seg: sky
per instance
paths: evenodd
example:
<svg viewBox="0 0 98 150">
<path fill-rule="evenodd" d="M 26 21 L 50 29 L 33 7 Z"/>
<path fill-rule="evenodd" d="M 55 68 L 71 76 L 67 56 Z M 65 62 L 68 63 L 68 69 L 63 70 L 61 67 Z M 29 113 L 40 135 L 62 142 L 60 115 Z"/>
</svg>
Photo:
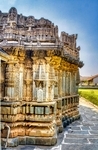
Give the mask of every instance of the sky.
<svg viewBox="0 0 98 150">
<path fill-rule="evenodd" d="M 37 19 L 39 19 L 42 17 L 51 21 L 56 25 L 58 25 L 59 31 L 59 36 L 61 31 L 64 31 L 69 34 L 78 34 L 77 45 L 81 47 L 80 54 L 80 60 L 84 62 L 84 66 L 80 69 L 80 75 L 85 76 L 89 76 L 98 74 L 98 0 L 0 0 L 0 10 L 3 12 L 8 12 L 11 7 L 16 7 L 18 14 L 22 14 L 26 16 L 33 16 Z"/>
</svg>

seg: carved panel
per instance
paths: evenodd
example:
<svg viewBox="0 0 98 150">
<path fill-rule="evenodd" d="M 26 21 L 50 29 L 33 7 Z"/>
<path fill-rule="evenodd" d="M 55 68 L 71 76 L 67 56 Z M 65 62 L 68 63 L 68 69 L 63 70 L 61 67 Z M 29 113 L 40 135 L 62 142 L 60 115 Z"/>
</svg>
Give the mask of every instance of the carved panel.
<svg viewBox="0 0 98 150">
<path fill-rule="evenodd" d="M 44 107 L 35 107 L 35 114 L 38 115 L 44 114 Z"/>
<path fill-rule="evenodd" d="M 19 80 L 20 76 L 19 78 L 19 72 L 17 72 L 16 71 L 15 76 L 14 89 L 15 93 L 15 97 L 16 99 L 19 98 L 19 88 L 20 90 L 19 84 L 20 78 Z"/>
<path fill-rule="evenodd" d="M 42 89 L 38 89 L 37 92 L 37 102 L 43 102 L 43 90 Z"/>
</svg>

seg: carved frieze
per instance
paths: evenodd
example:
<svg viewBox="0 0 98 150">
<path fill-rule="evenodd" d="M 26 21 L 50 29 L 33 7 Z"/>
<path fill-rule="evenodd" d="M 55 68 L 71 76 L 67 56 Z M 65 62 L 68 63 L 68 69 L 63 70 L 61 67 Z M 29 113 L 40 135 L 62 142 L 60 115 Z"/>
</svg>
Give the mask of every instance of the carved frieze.
<svg viewBox="0 0 98 150">
<path fill-rule="evenodd" d="M 55 69 L 59 69 L 61 61 L 61 57 L 56 56 L 52 56 L 54 57 L 51 57 L 50 65 L 54 66 Z"/>
</svg>

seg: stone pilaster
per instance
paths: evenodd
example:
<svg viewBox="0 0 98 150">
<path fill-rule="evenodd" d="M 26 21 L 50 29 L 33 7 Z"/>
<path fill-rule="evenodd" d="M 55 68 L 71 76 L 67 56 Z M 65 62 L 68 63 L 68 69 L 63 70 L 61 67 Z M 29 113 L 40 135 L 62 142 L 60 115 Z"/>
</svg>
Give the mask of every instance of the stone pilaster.
<svg viewBox="0 0 98 150">
<path fill-rule="evenodd" d="M 49 94 L 51 93 L 49 93 L 51 89 L 50 90 L 51 87 L 50 86 L 49 75 L 50 67 L 49 63 L 51 58 L 49 57 L 45 57 L 46 61 L 46 70 L 45 68 L 46 72 L 46 81 L 47 79 L 46 86 L 46 101 L 49 101 Z"/>
<path fill-rule="evenodd" d="M 68 74 L 68 95 L 70 95 L 70 71 Z"/>
<path fill-rule="evenodd" d="M 73 72 L 73 94 L 76 94 L 76 74 L 77 73 Z"/>
<path fill-rule="evenodd" d="M 4 62 L 0 60 L 0 98 L 2 99 L 4 97 L 5 93 L 4 87 L 5 79 L 5 63 Z"/>
<path fill-rule="evenodd" d="M 63 71 L 62 76 L 62 95 L 64 98 L 65 94 L 65 71 Z"/>
<path fill-rule="evenodd" d="M 32 67 L 33 71 L 32 75 L 33 77 L 33 83 L 32 81 L 33 91 L 32 89 L 33 93 L 32 91 L 33 101 L 37 100 L 37 87 L 36 87 L 34 79 L 35 79 L 36 71 L 38 66 L 36 62 L 37 58 L 38 57 L 32 57 L 33 63 Z"/>
<path fill-rule="evenodd" d="M 68 72 L 66 72 L 66 82 L 65 80 L 66 84 L 66 96 L 69 95 L 70 91 L 70 73 Z"/>
<path fill-rule="evenodd" d="M 64 75 L 65 79 L 65 87 L 64 92 L 66 97 L 66 70 L 64 71 L 65 73 L 65 77 Z"/>
<path fill-rule="evenodd" d="M 32 99 L 32 61 L 30 60 L 25 61 L 27 62 L 26 66 L 25 70 L 26 69 L 25 83 L 26 85 L 26 99 L 27 101 L 31 101 Z"/>
<path fill-rule="evenodd" d="M 59 97 L 62 97 L 62 70 L 59 70 L 58 75 L 58 91 Z"/>
<path fill-rule="evenodd" d="M 74 89 L 73 78 L 74 80 L 73 72 L 70 72 L 70 95 L 72 95 L 74 90 Z"/>
<path fill-rule="evenodd" d="M 56 78 L 55 77 L 55 71 L 53 67 L 54 66 L 50 66 L 49 73 L 49 79 L 48 77 L 49 81 L 49 88 L 50 92 L 49 97 L 50 101 L 53 101 L 54 97 L 54 87 Z"/>
<path fill-rule="evenodd" d="M 55 70 L 56 81 L 54 87 L 54 98 L 58 98 L 58 70 Z"/>
<path fill-rule="evenodd" d="M 23 97 L 23 78 L 24 66 L 25 65 L 21 64 L 19 70 L 19 99 L 21 99 L 22 101 Z"/>
<path fill-rule="evenodd" d="M 6 73 L 5 77 L 6 75 L 5 84 L 5 96 L 9 97 L 11 101 L 12 100 L 15 100 L 16 99 L 15 94 L 15 67 L 14 67 L 17 62 L 14 61 L 14 60 L 10 60 L 7 62 L 6 69 Z"/>
</svg>

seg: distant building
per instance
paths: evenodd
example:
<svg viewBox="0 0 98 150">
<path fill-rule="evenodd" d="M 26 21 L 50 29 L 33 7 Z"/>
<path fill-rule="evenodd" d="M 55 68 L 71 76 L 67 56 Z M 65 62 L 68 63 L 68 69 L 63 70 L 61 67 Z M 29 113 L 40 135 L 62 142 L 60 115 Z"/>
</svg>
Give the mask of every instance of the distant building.
<svg viewBox="0 0 98 150">
<path fill-rule="evenodd" d="M 83 85 L 88 85 L 91 86 L 89 85 L 94 86 L 98 85 L 98 73 L 97 75 L 91 76 L 80 76 L 80 86 Z"/>
</svg>

